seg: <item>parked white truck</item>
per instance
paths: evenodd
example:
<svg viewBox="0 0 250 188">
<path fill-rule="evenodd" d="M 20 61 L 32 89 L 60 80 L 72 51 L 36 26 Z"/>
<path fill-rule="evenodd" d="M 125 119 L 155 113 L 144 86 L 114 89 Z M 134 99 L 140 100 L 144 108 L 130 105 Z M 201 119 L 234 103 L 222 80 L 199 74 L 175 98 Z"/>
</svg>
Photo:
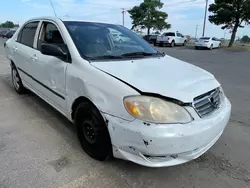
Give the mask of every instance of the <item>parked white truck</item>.
<svg viewBox="0 0 250 188">
<path fill-rule="evenodd" d="M 165 33 L 164 33 L 160 36 L 157 37 L 156 45 L 162 46 L 167 45 L 171 46 L 172 47 L 176 46 L 177 45 L 182 45 L 184 46 L 186 44 L 187 40 L 181 33 L 177 32 L 167 32 Z"/>
</svg>

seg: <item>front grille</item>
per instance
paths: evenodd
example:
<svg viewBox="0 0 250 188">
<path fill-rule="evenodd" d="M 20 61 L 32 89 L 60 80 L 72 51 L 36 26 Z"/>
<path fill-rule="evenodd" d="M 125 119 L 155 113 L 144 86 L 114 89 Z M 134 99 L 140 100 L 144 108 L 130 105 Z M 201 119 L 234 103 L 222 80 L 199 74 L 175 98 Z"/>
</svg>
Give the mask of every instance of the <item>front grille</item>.
<svg viewBox="0 0 250 188">
<path fill-rule="evenodd" d="M 219 88 L 216 89 L 211 91 L 195 98 L 193 103 L 194 107 L 199 115 L 201 116 L 199 117 L 203 117 L 212 113 L 217 109 L 219 108 L 221 101 L 220 96 L 220 92 Z"/>
</svg>

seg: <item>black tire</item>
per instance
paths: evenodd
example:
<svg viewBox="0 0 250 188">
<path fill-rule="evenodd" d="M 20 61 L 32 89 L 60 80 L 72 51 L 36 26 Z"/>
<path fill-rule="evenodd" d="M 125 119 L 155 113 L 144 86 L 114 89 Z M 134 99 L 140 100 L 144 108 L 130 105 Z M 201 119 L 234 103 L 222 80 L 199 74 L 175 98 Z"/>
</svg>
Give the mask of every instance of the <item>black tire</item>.
<svg viewBox="0 0 250 188">
<path fill-rule="evenodd" d="M 221 43 L 220 43 L 218 48 L 221 48 Z"/>
<path fill-rule="evenodd" d="M 170 45 L 170 47 L 174 47 L 175 45 L 175 41 L 173 40 Z"/>
<path fill-rule="evenodd" d="M 183 44 L 183 46 L 186 46 L 187 42 L 186 39 Z"/>
<path fill-rule="evenodd" d="M 23 86 L 22 81 L 20 77 L 17 69 L 14 64 L 12 64 L 11 69 L 11 71 L 12 83 L 15 90 L 18 94 L 24 94 L 26 92 L 26 88 Z"/>
<path fill-rule="evenodd" d="M 99 111 L 94 105 L 89 102 L 83 102 L 78 105 L 78 106 L 76 110 L 75 117 L 75 122 L 77 130 L 78 137 L 80 141 L 83 150 L 91 157 L 97 160 L 102 161 L 109 159 L 112 155 L 112 148 L 111 141 L 107 127 L 107 126 L 104 121 L 104 120 Z"/>
<path fill-rule="evenodd" d="M 198 50 L 200 48 L 196 46 L 195 45 L 195 49 Z"/>
<path fill-rule="evenodd" d="M 160 42 L 159 47 L 163 47 L 163 44 L 161 43 Z"/>
</svg>

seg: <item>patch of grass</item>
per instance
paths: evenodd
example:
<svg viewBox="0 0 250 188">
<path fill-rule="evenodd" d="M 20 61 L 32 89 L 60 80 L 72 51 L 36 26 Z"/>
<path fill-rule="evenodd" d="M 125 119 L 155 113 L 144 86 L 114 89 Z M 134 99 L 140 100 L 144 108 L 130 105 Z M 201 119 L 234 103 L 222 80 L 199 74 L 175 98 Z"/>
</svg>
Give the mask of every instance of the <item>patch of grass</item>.
<svg viewBox="0 0 250 188">
<path fill-rule="evenodd" d="M 241 51 L 250 51 L 250 45 L 246 44 L 245 45 L 243 44 L 234 44 L 232 47 L 228 48 L 228 46 L 223 46 L 223 48 L 230 50 L 235 50 L 238 51 L 236 50 Z"/>
</svg>

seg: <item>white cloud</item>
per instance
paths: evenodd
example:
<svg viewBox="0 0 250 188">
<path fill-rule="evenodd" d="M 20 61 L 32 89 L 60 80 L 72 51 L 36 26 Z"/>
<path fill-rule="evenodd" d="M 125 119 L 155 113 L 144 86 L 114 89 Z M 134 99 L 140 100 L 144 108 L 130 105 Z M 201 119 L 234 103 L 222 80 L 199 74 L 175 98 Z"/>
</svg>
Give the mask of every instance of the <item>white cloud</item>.
<svg viewBox="0 0 250 188">
<path fill-rule="evenodd" d="M 121 8 L 129 9 L 136 5 L 139 5 L 143 0 L 110 0 L 106 1 L 102 0 L 81 0 L 83 1 L 75 0 L 53 0 L 57 15 L 62 16 L 67 16 L 80 19 L 86 20 L 101 21 L 115 23 L 122 23 L 122 19 Z M 203 13 L 195 18 L 190 18 L 190 12 L 200 10 L 204 11 L 205 5 L 205 0 L 162 0 L 164 6 L 162 10 L 167 12 L 169 16 L 167 21 L 172 24 L 172 30 L 177 30 L 185 34 L 194 35 L 195 31 L 196 25 L 199 25 L 199 30 L 198 34 L 201 35 L 202 28 L 203 22 Z M 207 35 L 217 35 L 217 37 L 223 37 L 224 33 L 219 27 L 211 24 L 207 20 Z M 27 2 L 31 0 L 21 0 L 24 1 L 30 6 L 37 9 L 41 8 L 46 9 L 46 14 L 52 15 L 53 11 L 49 4 L 40 4 L 32 2 Z M 131 27 L 131 20 L 127 12 L 125 15 L 125 26 L 129 28 Z M 209 0 L 209 4 L 215 1 L 213 0 Z"/>
</svg>

